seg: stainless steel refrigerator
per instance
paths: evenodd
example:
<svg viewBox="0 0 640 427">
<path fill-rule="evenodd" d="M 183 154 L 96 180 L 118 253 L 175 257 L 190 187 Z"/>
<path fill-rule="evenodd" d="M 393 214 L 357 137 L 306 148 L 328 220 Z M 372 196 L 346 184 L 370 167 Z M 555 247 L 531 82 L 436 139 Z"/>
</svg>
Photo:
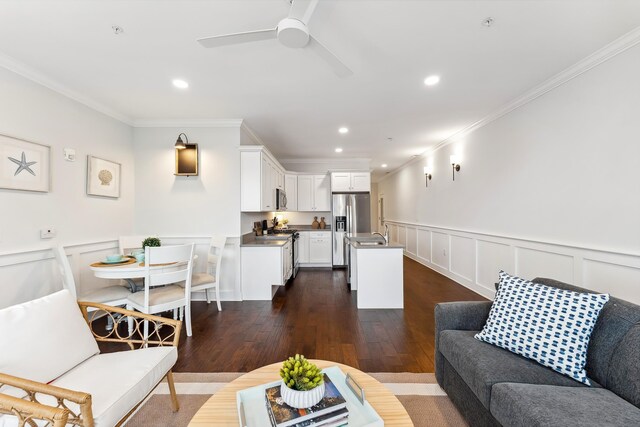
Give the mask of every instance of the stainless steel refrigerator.
<svg viewBox="0 0 640 427">
<path fill-rule="evenodd" d="M 333 254 L 332 258 L 334 267 L 348 266 L 348 253 L 345 242 L 345 235 L 357 233 L 371 233 L 371 227 L 370 198 L 370 193 L 333 193 L 333 217 L 334 223 L 332 228 L 333 232 Z"/>
</svg>

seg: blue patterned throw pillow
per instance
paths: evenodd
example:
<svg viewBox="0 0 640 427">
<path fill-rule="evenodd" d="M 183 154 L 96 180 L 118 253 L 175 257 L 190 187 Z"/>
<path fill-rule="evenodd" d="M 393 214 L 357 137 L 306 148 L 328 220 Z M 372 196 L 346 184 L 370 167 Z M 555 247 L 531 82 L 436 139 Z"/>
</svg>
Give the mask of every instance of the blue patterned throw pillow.
<svg viewBox="0 0 640 427">
<path fill-rule="evenodd" d="M 482 331 L 475 335 L 476 339 L 495 345 L 530 359 L 587 385 L 591 385 L 584 369 L 590 336 L 602 308 L 609 299 L 609 294 L 595 294 L 574 292 L 527 281 L 500 271 L 500 285 L 486 323 Z"/>
</svg>

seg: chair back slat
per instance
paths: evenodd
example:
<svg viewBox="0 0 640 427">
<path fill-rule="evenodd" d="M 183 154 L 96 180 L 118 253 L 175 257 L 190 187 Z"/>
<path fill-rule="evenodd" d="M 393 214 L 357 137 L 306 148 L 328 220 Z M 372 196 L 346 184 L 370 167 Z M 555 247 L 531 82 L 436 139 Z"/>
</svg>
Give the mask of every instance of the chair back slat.
<svg viewBox="0 0 640 427">
<path fill-rule="evenodd" d="M 223 254 L 224 249 L 226 245 L 227 236 L 220 236 L 214 235 L 211 239 L 208 256 L 207 263 L 208 261 L 208 266 L 207 270 L 216 276 L 216 280 L 219 281 L 219 278 Z"/>
<path fill-rule="evenodd" d="M 150 278 L 150 286 L 157 286 L 176 283 L 182 281 L 186 281 L 191 272 L 187 268 L 176 271 L 164 272 L 155 272 L 151 273 Z"/>
<path fill-rule="evenodd" d="M 56 266 L 61 276 L 63 288 L 68 290 L 72 294 L 74 298 L 77 298 L 77 291 L 74 278 L 68 258 L 64 249 L 61 245 L 55 245 L 51 248 L 56 262 Z"/>
</svg>

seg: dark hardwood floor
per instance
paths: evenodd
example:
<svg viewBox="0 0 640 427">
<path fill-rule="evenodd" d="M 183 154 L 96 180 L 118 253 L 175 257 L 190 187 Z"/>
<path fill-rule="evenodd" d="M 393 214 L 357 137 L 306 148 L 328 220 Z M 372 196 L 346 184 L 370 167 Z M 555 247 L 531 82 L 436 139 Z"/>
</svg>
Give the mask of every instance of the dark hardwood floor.
<svg viewBox="0 0 640 427">
<path fill-rule="evenodd" d="M 222 302 L 223 312 L 218 312 L 215 303 L 196 302 L 192 304 L 193 337 L 187 337 L 183 329 L 175 372 L 246 372 L 264 365 L 280 361 L 298 352 L 309 358 L 326 359 L 353 366 L 367 372 L 434 372 L 434 306 L 439 302 L 465 300 L 484 300 L 484 298 L 441 275 L 405 257 L 404 262 L 404 310 L 393 309 L 385 310 L 358 310 L 356 306 L 356 293 L 348 290 L 344 270 L 314 269 L 301 269 L 296 279 L 279 290 L 272 302 Z"/>
</svg>

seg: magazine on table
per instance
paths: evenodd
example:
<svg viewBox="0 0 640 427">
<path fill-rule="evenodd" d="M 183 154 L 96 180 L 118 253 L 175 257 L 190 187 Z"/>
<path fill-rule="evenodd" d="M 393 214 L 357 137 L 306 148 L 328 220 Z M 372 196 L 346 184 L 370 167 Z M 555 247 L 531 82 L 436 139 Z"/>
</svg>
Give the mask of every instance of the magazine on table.
<svg viewBox="0 0 640 427">
<path fill-rule="evenodd" d="M 280 389 L 280 385 L 275 386 L 265 389 L 265 394 L 267 409 L 273 425 L 277 427 L 287 427 L 294 426 L 298 427 L 315 426 L 325 424 L 331 421 L 337 421 L 333 413 L 344 409 L 344 413 L 340 413 L 343 418 L 348 413 L 346 406 L 346 401 L 326 374 L 323 374 L 323 380 L 325 384 L 325 393 L 323 399 L 317 404 L 312 407 L 299 409 L 291 407 L 284 402 L 281 396 Z M 322 421 L 317 418 L 328 414 L 333 416 Z M 303 423 L 307 421 L 311 421 L 308 423 Z"/>
</svg>

